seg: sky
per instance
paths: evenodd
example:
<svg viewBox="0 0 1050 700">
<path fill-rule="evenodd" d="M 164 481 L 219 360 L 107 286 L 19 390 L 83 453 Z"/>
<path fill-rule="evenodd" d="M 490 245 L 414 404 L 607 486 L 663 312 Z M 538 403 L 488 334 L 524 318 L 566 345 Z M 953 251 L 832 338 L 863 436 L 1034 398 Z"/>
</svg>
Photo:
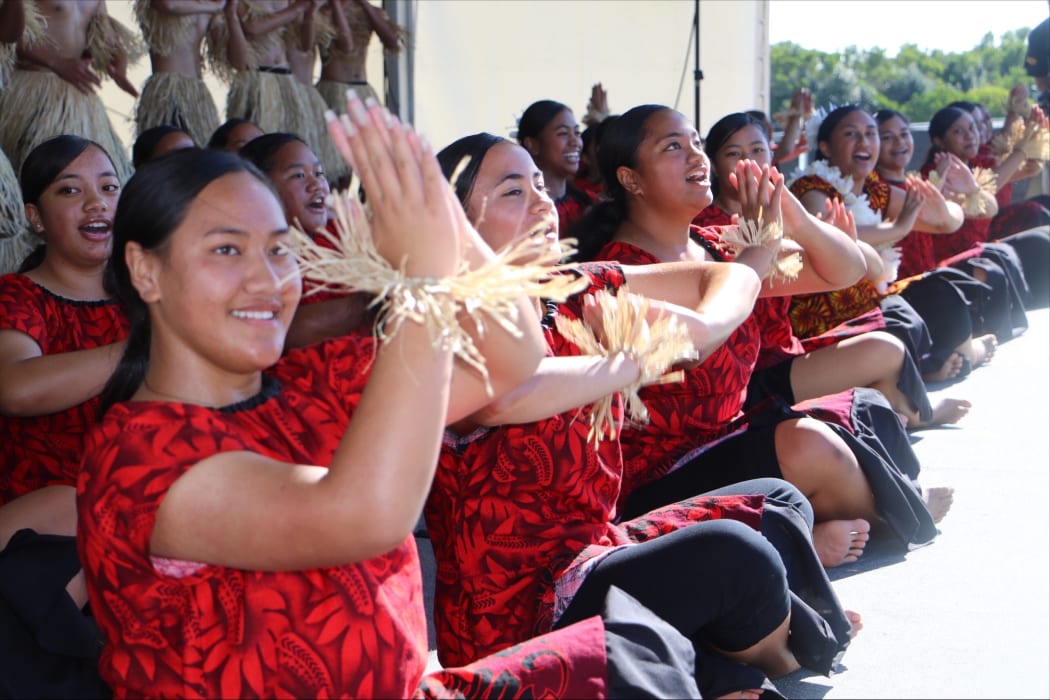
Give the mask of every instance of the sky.
<svg viewBox="0 0 1050 700">
<path fill-rule="evenodd" d="M 947 52 L 962 52 L 976 47 L 988 31 L 997 39 L 1005 32 L 1024 27 L 1033 28 L 1050 14 L 1050 0 L 770 0 L 770 43 L 792 41 L 806 48 L 829 52 L 841 51 L 852 44 L 860 49 L 883 48 L 891 58 L 896 55 L 901 45 L 911 43 L 926 51 L 937 49 Z M 827 24 L 821 28 L 820 18 Z"/>
</svg>

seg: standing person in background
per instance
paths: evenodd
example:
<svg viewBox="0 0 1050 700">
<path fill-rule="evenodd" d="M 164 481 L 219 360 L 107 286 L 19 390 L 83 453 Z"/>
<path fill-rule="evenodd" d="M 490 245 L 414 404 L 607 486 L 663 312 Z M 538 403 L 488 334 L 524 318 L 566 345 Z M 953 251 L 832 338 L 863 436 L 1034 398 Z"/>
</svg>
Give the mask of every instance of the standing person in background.
<svg viewBox="0 0 1050 700">
<path fill-rule="evenodd" d="M 217 31 L 225 11 L 232 10 L 226 19 L 227 23 L 236 5 L 235 0 L 135 0 L 134 13 L 149 51 L 152 72 L 144 85 L 135 111 L 136 137 L 153 126 L 168 125 L 178 127 L 190 135 L 196 145 L 203 146 L 220 123 L 218 111 L 203 77 L 203 43 L 208 33 Z"/>
<path fill-rule="evenodd" d="M 15 271 L 22 260 L 36 244 L 24 216 L 17 176 L 8 158 L 0 147 L 0 274 Z M 2 93 L 15 60 L 15 43 L 21 38 L 26 26 L 25 8 L 23 0 L 0 0 L 0 93 Z M 37 23 L 35 30 L 38 34 L 44 28 Z"/>
<path fill-rule="evenodd" d="M 367 53 L 369 43 L 374 33 L 379 37 L 385 52 L 398 53 L 406 37 L 405 30 L 391 20 L 381 8 L 374 5 L 368 0 L 331 0 L 331 16 L 336 29 L 336 38 L 326 46 L 321 47 L 321 71 L 317 86 L 329 107 L 339 113 L 345 112 L 346 106 L 345 94 L 348 89 L 353 90 L 363 102 L 370 97 L 380 103 L 384 102 L 369 82 L 366 71 Z"/>
<path fill-rule="evenodd" d="M 579 127 L 571 109 L 564 104 L 551 100 L 540 100 L 530 105 L 522 114 L 518 122 L 516 136 L 518 143 L 526 149 L 542 172 L 547 190 L 557 209 L 559 221 L 559 230 L 563 236 L 570 228 L 596 200 L 593 196 L 572 186 L 580 165 L 582 145 Z"/>
<path fill-rule="evenodd" d="M 127 76 L 128 66 L 144 54 L 141 42 L 125 27 L 108 16 L 105 0 L 31 0 L 25 5 L 30 12 L 38 12 L 47 27 L 46 35 L 34 36 L 26 33 L 18 43 L 17 52 L 18 59 L 9 84 L 0 96 L 0 114 L 4 115 L 0 133 L 0 144 L 17 171 L 26 155 L 40 143 L 58 134 L 74 134 L 99 142 L 111 156 L 122 181 L 130 176 L 132 170 L 125 146 L 115 132 L 97 91 L 101 83 L 100 73 L 109 75 L 123 91 L 138 98 L 138 92 Z"/>
<path fill-rule="evenodd" d="M 301 94 L 301 102 L 310 109 L 311 117 L 306 123 L 309 131 L 299 134 L 320 157 L 326 176 L 331 183 L 341 184 L 343 188 L 349 185 L 349 168 L 338 152 L 325 127 L 324 113 L 328 108 L 324 98 L 314 84 L 314 75 L 319 46 L 326 45 L 332 41 L 336 31 L 327 14 L 320 12 L 322 0 L 312 0 L 302 17 L 291 25 L 285 35 L 286 49 L 289 65 L 297 81 L 297 87 Z"/>
<path fill-rule="evenodd" d="M 236 10 L 224 25 L 225 30 L 208 35 L 209 57 L 217 73 L 229 83 L 226 110 L 227 119 L 239 118 L 251 121 L 264 132 L 285 131 L 304 135 L 312 133 L 315 128 L 312 111 L 304 101 L 289 62 L 286 35 L 290 26 L 312 8 L 315 0 L 237 0 Z"/>
</svg>

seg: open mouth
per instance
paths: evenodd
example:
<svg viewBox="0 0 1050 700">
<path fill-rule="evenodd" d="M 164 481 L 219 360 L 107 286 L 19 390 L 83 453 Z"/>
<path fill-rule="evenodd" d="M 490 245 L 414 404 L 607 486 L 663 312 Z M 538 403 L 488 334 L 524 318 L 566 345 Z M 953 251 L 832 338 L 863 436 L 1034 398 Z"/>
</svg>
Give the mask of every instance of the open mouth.
<svg viewBox="0 0 1050 700">
<path fill-rule="evenodd" d="M 101 241 L 109 239 L 112 234 L 112 222 L 105 220 L 94 220 L 81 225 L 78 229 L 84 237 L 94 241 Z"/>
</svg>

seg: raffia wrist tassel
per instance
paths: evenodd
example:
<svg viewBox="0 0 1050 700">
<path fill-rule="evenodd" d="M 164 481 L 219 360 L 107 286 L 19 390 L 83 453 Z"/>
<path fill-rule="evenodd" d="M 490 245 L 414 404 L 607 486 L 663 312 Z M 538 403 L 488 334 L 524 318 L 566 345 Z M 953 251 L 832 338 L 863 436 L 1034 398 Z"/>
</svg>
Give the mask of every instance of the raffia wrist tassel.
<svg viewBox="0 0 1050 700">
<path fill-rule="evenodd" d="M 800 254 L 796 252 L 786 255 L 780 255 L 781 244 L 784 239 L 782 223 L 778 221 L 773 221 L 761 226 L 758 220 L 750 219 L 740 219 L 737 225 L 722 227 L 719 240 L 737 256 L 748 247 L 762 246 L 772 250 L 774 262 L 769 275 L 772 280 L 778 277 L 785 280 L 791 280 L 797 277 L 802 268 L 802 259 Z"/>
<path fill-rule="evenodd" d="M 988 212 L 989 197 L 994 199 L 996 194 L 997 176 L 994 170 L 989 168 L 975 167 L 972 171 L 972 176 L 978 187 L 975 191 L 967 193 L 959 192 L 945 186 L 943 178 L 938 171 L 932 170 L 927 177 L 928 181 L 944 193 L 946 197 L 959 204 L 967 217 L 980 217 Z"/>
<path fill-rule="evenodd" d="M 413 278 L 406 275 L 404 261 L 396 269 L 376 250 L 367 214 L 352 194 L 342 192 L 334 196 L 337 236 L 323 230 L 316 234 L 327 243 L 318 243 L 300 229 L 293 228 L 301 274 L 317 284 L 307 293 L 333 292 L 365 292 L 373 295 L 372 307 L 378 307 L 374 332 L 381 341 L 389 340 L 407 320 L 426 326 L 435 347 L 452 350 L 456 356 L 480 373 L 491 393 L 484 359 L 469 331 L 462 326 L 459 315 L 467 313 L 478 336 L 484 334 L 486 319 L 497 323 L 509 333 L 518 337 L 518 302 L 523 297 L 563 300 L 587 287 L 588 279 L 561 273 L 567 267 L 559 263 L 559 256 L 541 236 L 527 236 L 497 253 L 493 259 L 473 270 L 464 261 L 455 275 L 444 278 Z"/>
<path fill-rule="evenodd" d="M 1042 162 L 1050 160 L 1050 132 L 1035 123 L 1027 123 L 1023 135 L 1015 147 L 1022 150 L 1027 159 Z"/>
<path fill-rule="evenodd" d="M 603 341 L 598 339 L 593 329 L 580 320 L 558 316 L 555 320 L 556 328 L 561 335 L 579 347 L 582 353 L 606 357 L 623 353 L 634 359 L 640 369 L 639 377 L 633 383 L 617 392 L 623 398 L 626 415 L 638 425 L 649 421 L 649 413 L 638 392 L 644 386 L 682 381 L 683 371 L 667 372 L 677 362 L 698 359 L 698 354 L 686 327 L 673 316 L 662 314 L 650 324 L 647 319 L 649 304 L 648 298 L 632 295 L 624 284 L 614 295 L 606 291 L 599 291 L 594 295 L 601 312 Z M 600 399 L 593 404 L 590 413 L 591 428 L 588 437 L 596 443 L 604 439 L 614 439 L 618 434 L 618 428 L 612 408 L 614 394 Z"/>
</svg>

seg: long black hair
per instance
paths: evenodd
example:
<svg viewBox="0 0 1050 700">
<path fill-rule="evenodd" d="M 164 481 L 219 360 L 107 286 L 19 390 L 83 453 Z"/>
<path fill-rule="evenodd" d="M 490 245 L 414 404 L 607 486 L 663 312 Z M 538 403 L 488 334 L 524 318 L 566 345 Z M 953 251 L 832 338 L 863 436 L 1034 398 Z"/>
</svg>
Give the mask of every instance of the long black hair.
<svg viewBox="0 0 1050 700">
<path fill-rule="evenodd" d="M 128 242 L 135 242 L 145 250 L 163 253 L 173 232 L 182 222 L 189 207 L 203 189 L 220 177 L 231 173 L 248 172 L 273 191 L 269 178 L 250 162 L 234 154 L 220 150 L 192 148 L 175 151 L 165 157 L 147 163 L 133 175 L 125 187 L 118 204 L 113 226 L 113 249 L 107 268 L 107 275 L 119 300 L 123 303 L 131 325 L 126 347 L 118 366 L 102 391 L 100 418 L 112 404 L 129 399 L 142 383 L 147 371 L 150 351 L 151 330 L 149 309 L 131 282 L 125 252 Z"/>
<path fill-rule="evenodd" d="M 238 155 L 252 163 L 264 173 L 269 173 L 273 168 L 278 151 L 286 144 L 296 142 L 307 145 L 303 139 L 296 134 L 288 132 L 269 132 L 261 135 L 251 140 L 238 151 Z"/>
<path fill-rule="evenodd" d="M 94 141 L 79 136 L 66 134 L 53 137 L 37 145 L 25 158 L 20 168 L 19 179 L 23 203 L 39 206 L 40 197 L 68 165 L 75 160 L 90 147 L 98 148 L 112 163 L 112 159 L 104 147 Z M 22 262 L 17 271 L 23 273 L 34 269 L 42 263 L 46 254 L 46 244 L 42 241 Z"/>
<path fill-rule="evenodd" d="M 672 111 L 669 107 L 653 104 L 637 106 L 618 116 L 607 118 L 598 154 L 598 162 L 605 189 L 605 198 L 594 205 L 562 235 L 577 239 L 578 252 L 574 258 L 579 261 L 593 260 L 602 247 L 608 243 L 628 215 L 627 193 L 617 176 L 618 167 L 636 168 L 637 164 L 637 149 L 647 135 L 645 124 L 651 115 L 663 111 Z"/>
</svg>

